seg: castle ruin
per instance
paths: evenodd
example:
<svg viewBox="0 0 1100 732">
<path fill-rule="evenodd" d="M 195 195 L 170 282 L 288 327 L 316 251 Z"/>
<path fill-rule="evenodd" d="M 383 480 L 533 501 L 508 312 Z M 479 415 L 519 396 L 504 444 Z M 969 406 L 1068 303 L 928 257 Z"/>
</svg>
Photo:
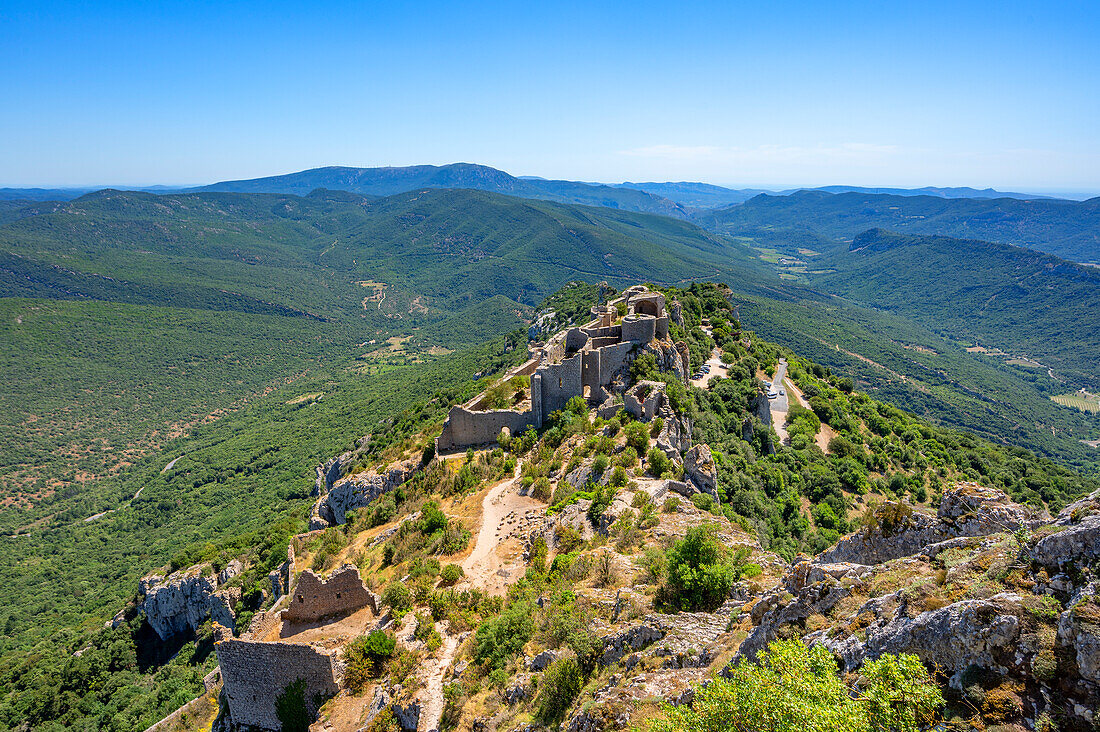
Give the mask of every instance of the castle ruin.
<svg viewBox="0 0 1100 732">
<path fill-rule="evenodd" d="M 299 577 L 289 605 L 283 615 L 284 620 L 293 623 L 312 622 L 328 617 L 349 612 L 368 606 L 377 615 L 379 610 L 376 598 L 365 586 L 360 577 L 358 569 L 353 565 L 344 565 L 333 573 L 326 582 L 309 569 L 305 570 Z"/>
<path fill-rule="evenodd" d="M 294 684 L 302 684 L 301 692 L 307 713 L 313 718 L 324 701 L 339 692 L 342 675 L 336 651 L 323 650 L 304 643 L 271 642 L 233 638 L 232 632 L 215 623 L 216 642 L 215 648 L 224 684 L 222 692 L 231 724 L 238 727 L 280 731 L 283 727 L 277 711 L 277 700 Z"/>
<path fill-rule="evenodd" d="M 530 388 L 524 399 L 510 409 L 488 409 L 486 393 L 465 404 L 452 407 L 436 443 L 437 454 L 494 442 L 504 429 L 512 436 L 530 427 L 540 428 L 552 412 L 563 409 L 572 397 L 583 397 L 589 405 L 614 410 L 620 406 L 610 388 L 613 381 L 632 360 L 632 352 L 652 341 L 668 341 L 669 317 L 666 311 L 664 295 L 640 285 L 627 289 L 618 299 L 592 307 L 593 320 L 582 326 L 564 330 L 533 351 L 531 358 L 504 376 L 505 381 L 517 376 L 530 376 Z M 679 357 L 679 373 L 684 378 L 688 372 L 688 352 L 685 344 L 677 343 L 674 348 Z M 620 321 L 617 316 L 620 306 L 626 310 Z"/>
</svg>

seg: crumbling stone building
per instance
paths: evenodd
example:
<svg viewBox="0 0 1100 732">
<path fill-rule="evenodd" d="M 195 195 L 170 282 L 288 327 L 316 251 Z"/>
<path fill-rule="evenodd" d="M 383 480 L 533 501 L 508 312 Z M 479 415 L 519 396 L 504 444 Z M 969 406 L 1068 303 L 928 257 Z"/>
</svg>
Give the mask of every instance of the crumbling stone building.
<svg viewBox="0 0 1100 732">
<path fill-rule="evenodd" d="M 358 569 L 353 565 L 345 565 L 334 572 L 326 582 L 310 570 L 305 570 L 299 577 L 288 607 L 282 617 L 289 622 L 310 622 L 356 610 L 368 606 L 377 614 L 378 608 L 376 598 L 365 586 L 361 579 Z"/>
<path fill-rule="evenodd" d="M 503 377 L 530 376 L 529 397 L 511 409 L 488 409 L 484 394 L 465 404 L 452 407 L 436 444 L 437 454 L 493 442 L 505 430 L 514 435 L 529 427 L 541 427 L 552 412 L 563 409 L 571 398 L 581 396 L 592 406 L 615 406 L 614 397 L 609 389 L 614 379 L 630 361 L 630 353 L 654 340 L 668 341 L 669 322 L 664 295 L 640 285 L 627 289 L 620 298 L 592 309 L 593 320 L 583 326 L 564 330 L 533 351 L 532 358 Z M 674 348 L 679 358 L 678 371 L 685 377 L 688 371 L 688 352 L 685 344 L 679 343 Z M 619 305 L 625 306 L 626 312 L 620 321 L 616 322 Z"/>
<path fill-rule="evenodd" d="M 307 644 L 246 640 L 233 637 L 231 631 L 215 624 L 216 637 L 215 650 L 224 683 L 222 694 L 227 707 L 231 724 L 239 728 L 257 728 L 265 730 L 281 730 L 283 725 L 277 714 L 276 700 L 293 684 L 301 682 L 304 704 L 309 717 L 315 717 L 321 704 L 339 692 L 342 673 L 334 651 L 325 651 Z"/>
</svg>

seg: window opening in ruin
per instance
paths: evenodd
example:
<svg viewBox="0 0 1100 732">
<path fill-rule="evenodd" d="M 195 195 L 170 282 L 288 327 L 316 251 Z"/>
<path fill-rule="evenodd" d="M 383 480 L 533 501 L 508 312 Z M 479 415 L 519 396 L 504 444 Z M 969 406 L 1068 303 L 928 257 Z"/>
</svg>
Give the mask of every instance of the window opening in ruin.
<svg viewBox="0 0 1100 732">
<path fill-rule="evenodd" d="M 560 390 L 561 386 L 561 378 L 559 375 L 558 380 L 558 387 Z"/>
<path fill-rule="evenodd" d="M 336 599 L 340 599 L 341 595 L 338 591 L 336 594 Z"/>
<path fill-rule="evenodd" d="M 297 601 L 301 603 L 304 602 L 304 596 L 300 594 L 297 597 Z"/>
</svg>

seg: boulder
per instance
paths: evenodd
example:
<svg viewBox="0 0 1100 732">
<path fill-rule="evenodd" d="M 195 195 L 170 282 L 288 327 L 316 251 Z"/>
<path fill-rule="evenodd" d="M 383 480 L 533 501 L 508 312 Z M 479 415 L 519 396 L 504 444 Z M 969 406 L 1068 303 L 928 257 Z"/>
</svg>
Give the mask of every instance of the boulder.
<svg viewBox="0 0 1100 732">
<path fill-rule="evenodd" d="M 548 649 L 543 651 L 532 658 L 528 664 L 528 670 L 534 672 L 542 671 L 560 658 L 563 655 L 558 651 Z"/>
<path fill-rule="evenodd" d="M 1100 514 L 1087 515 L 1080 523 L 1067 526 L 1062 530 L 1044 537 L 1037 542 L 1031 553 L 1031 558 L 1041 564 L 1051 567 L 1059 567 L 1065 564 L 1083 562 L 1088 563 L 1100 557 Z"/>
<path fill-rule="evenodd" d="M 599 641 L 600 652 L 597 661 L 600 665 L 609 665 L 618 661 L 632 651 L 638 650 L 664 637 L 665 633 L 661 628 L 660 624 L 655 618 L 649 617 L 645 622 L 620 631 L 616 633 L 603 636 Z"/>
<path fill-rule="evenodd" d="M 222 585 L 243 572 L 244 566 L 242 562 L 237 559 L 233 559 L 218 573 L 218 584 Z"/>
<path fill-rule="evenodd" d="M 398 724 L 404 732 L 416 732 L 418 726 L 421 713 L 421 704 L 415 700 L 411 700 L 407 704 L 393 703 L 391 706 L 391 710 Z"/>
<path fill-rule="evenodd" d="M 701 443 L 690 448 L 683 456 L 685 477 L 698 488 L 700 492 L 706 493 L 719 500 L 717 467 L 709 446 Z"/>
<path fill-rule="evenodd" d="M 532 696 L 534 689 L 531 676 L 528 674 L 518 674 L 512 678 L 511 682 L 506 688 L 501 691 L 501 698 L 504 703 L 509 705 L 513 705 L 526 700 Z"/>
<path fill-rule="evenodd" d="M 1081 677 L 1091 683 L 1100 685 L 1100 583 L 1094 582 L 1084 588 L 1073 600 L 1068 608 L 1059 616 L 1058 629 L 1059 642 L 1071 649 Z"/>
</svg>

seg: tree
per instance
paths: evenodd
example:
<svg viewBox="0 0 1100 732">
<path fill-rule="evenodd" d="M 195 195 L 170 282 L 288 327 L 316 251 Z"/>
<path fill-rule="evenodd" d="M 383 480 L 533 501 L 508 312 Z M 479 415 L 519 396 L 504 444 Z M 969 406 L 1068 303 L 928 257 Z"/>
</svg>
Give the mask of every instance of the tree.
<svg viewBox="0 0 1100 732">
<path fill-rule="evenodd" d="M 718 538 L 713 523 L 690 527 L 683 539 L 674 543 L 667 555 L 666 578 L 658 599 L 676 608 L 691 611 L 715 609 L 725 600 L 735 579 L 734 569 L 725 556 L 724 548 Z"/>
<path fill-rule="evenodd" d="M 853 694 L 838 676 L 835 661 L 829 651 L 820 645 L 809 649 L 799 640 L 775 641 L 760 654 L 758 662 L 743 661 L 731 669 L 729 679 L 715 679 L 710 685 L 697 687 L 692 706 L 663 707 L 663 717 L 651 723 L 651 732 L 912 732 L 934 723 L 936 710 L 945 702 L 917 657 L 910 655 L 895 656 L 887 655 L 865 666 L 866 687 L 861 694 Z"/>
</svg>

